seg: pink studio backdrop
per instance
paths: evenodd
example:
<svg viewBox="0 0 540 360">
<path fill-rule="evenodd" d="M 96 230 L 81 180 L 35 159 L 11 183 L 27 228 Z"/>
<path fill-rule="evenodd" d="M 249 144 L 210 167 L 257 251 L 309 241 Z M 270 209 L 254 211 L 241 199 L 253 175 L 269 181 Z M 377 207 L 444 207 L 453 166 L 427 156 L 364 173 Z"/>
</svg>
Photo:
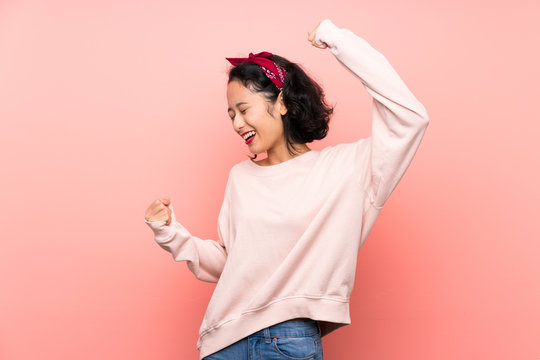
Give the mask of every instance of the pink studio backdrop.
<svg viewBox="0 0 540 360">
<path fill-rule="evenodd" d="M 300 63 L 323 85 L 329 101 L 337 104 L 328 138 L 310 145 L 316 149 L 369 136 L 371 129 L 371 100 L 360 81 L 342 67 L 328 50 L 317 49 L 308 43 L 306 34 L 325 18 L 360 35 L 385 55 L 427 110 L 431 121 L 415 159 L 384 208 L 359 257 L 351 308 L 352 324 L 322 339 L 326 359 L 519 359 L 540 360 L 540 306 L 539 149 L 540 113 L 536 104 L 540 96 L 538 1 L 445 1 L 300 1 L 248 2 L 110 1 L 4 1 L 0 3 L 0 171 L 0 360 L 53 359 L 197 359 L 196 343 L 200 323 L 215 284 L 199 282 L 187 268 L 158 246 L 144 220 L 144 209 L 156 198 L 170 195 L 178 218 L 195 236 L 217 239 L 217 219 L 229 168 L 248 157 L 247 147 L 234 132 L 226 111 L 226 58 L 266 50 Z"/>
</svg>

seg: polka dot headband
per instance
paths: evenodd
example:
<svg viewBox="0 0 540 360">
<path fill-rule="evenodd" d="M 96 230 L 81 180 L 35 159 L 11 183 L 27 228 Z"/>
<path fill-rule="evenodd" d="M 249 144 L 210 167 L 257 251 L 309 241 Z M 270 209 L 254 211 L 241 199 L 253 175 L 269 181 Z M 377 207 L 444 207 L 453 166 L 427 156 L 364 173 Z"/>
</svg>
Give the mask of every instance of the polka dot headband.
<svg viewBox="0 0 540 360">
<path fill-rule="evenodd" d="M 234 65 L 238 65 L 244 63 L 252 62 L 258 65 L 269 79 L 273 82 L 280 91 L 282 90 L 285 79 L 287 73 L 285 69 L 267 58 L 273 55 L 272 53 L 264 51 L 256 54 L 250 53 L 248 58 L 226 58 L 230 63 Z"/>
</svg>

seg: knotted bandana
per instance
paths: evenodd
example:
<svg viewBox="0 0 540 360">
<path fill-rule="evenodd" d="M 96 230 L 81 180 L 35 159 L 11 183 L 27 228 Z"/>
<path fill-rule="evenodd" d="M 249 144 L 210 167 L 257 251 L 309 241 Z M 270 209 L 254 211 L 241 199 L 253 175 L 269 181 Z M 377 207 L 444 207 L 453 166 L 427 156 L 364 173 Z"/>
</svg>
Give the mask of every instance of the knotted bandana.
<svg viewBox="0 0 540 360">
<path fill-rule="evenodd" d="M 250 53 L 248 58 L 226 58 L 230 63 L 234 65 L 238 65 L 244 63 L 251 62 L 257 64 L 262 69 L 265 74 L 276 86 L 281 92 L 285 78 L 287 73 L 285 69 L 266 57 L 274 55 L 269 52 L 264 51 L 256 54 Z"/>
</svg>

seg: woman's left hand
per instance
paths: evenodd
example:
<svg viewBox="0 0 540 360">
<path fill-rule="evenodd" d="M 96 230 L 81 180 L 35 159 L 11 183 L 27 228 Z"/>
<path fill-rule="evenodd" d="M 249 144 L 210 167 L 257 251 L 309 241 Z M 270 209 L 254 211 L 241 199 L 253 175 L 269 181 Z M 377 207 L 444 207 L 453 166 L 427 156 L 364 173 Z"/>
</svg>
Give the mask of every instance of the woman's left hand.
<svg viewBox="0 0 540 360">
<path fill-rule="evenodd" d="M 309 40 L 312 44 L 314 46 L 318 48 L 324 49 L 328 47 L 328 45 L 327 44 L 323 42 L 322 45 L 319 45 L 315 40 L 315 36 L 318 28 L 322 21 L 310 32 L 308 32 L 308 42 Z"/>
</svg>

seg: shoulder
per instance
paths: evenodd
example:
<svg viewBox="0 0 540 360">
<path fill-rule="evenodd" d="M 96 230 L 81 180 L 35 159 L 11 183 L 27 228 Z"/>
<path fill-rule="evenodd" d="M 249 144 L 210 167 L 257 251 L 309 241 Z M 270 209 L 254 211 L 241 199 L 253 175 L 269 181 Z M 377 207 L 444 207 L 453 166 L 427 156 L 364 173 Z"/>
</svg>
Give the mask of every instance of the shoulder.
<svg viewBox="0 0 540 360">
<path fill-rule="evenodd" d="M 253 165 L 249 163 L 253 161 L 251 159 L 247 159 L 233 165 L 230 169 L 229 172 L 229 181 L 235 178 L 242 177 L 242 175 L 248 172 L 249 172 L 249 168 Z"/>
<path fill-rule="evenodd" d="M 351 157 L 355 157 L 369 149 L 369 142 L 370 138 L 363 138 L 353 142 L 344 143 L 340 143 L 335 145 L 328 146 L 321 150 L 321 155 L 327 158 L 337 159 L 338 158 L 348 159 Z"/>
<path fill-rule="evenodd" d="M 232 174 L 236 174 L 243 171 L 246 167 L 250 166 L 249 162 L 253 161 L 249 159 L 247 159 L 237 163 L 231 167 L 230 171 L 230 175 Z"/>
</svg>

